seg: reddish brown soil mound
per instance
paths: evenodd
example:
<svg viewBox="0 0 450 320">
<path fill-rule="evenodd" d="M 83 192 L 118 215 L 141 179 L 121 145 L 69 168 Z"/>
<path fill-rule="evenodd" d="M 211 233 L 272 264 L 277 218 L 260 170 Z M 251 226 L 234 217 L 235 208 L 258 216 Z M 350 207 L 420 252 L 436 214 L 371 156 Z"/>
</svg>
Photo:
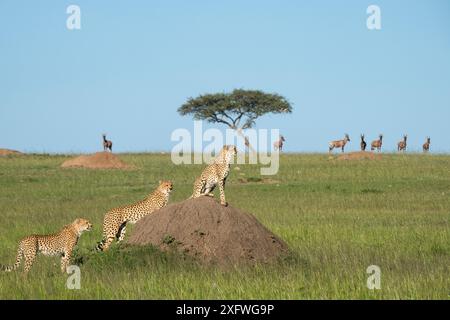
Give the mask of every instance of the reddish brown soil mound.
<svg viewBox="0 0 450 320">
<path fill-rule="evenodd" d="M 361 152 L 354 152 L 340 155 L 337 159 L 340 160 L 358 160 L 367 159 L 374 160 L 381 159 L 381 156 L 382 155 L 371 152 L 359 151 Z"/>
<path fill-rule="evenodd" d="M 103 169 L 127 169 L 131 167 L 122 161 L 116 156 L 109 152 L 101 152 L 91 155 L 83 155 L 73 159 L 65 161 L 60 167 L 67 168 L 75 167 L 78 168 Z"/>
<path fill-rule="evenodd" d="M 18 151 L 6 149 L 0 149 L 0 156 L 17 155 L 21 155 L 22 153 Z"/>
<path fill-rule="evenodd" d="M 140 245 L 152 244 L 163 250 L 174 248 L 197 258 L 202 262 L 210 263 L 222 266 L 262 263 L 270 262 L 288 252 L 288 248 L 286 244 L 261 224 L 254 216 L 232 207 L 223 207 L 213 198 L 205 196 L 199 198 L 186 200 L 182 202 L 170 205 L 147 216 L 137 223 L 128 241 L 129 244 Z"/>
</svg>

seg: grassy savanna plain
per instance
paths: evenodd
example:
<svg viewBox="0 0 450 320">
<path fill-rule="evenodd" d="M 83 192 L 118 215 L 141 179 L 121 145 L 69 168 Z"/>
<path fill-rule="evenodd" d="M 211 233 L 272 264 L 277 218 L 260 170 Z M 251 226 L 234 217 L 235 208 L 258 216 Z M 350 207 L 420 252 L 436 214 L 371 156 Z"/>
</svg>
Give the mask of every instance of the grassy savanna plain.
<svg viewBox="0 0 450 320">
<path fill-rule="evenodd" d="M 253 214 L 266 226 L 285 241 L 293 251 L 291 255 L 275 264 L 225 270 L 200 265 L 188 258 L 175 253 L 162 253 L 151 247 L 114 246 L 107 253 L 93 253 L 92 249 L 101 238 L 101 225 L 104 214 L 108 209 L 141 200 L 163 179 L 173 179 L 174 189 L 170 202 L 179 202 L 191 195 L 193 179 L 202 171 L 203 165 L 173 165 L 168 154 L 119 154 L 120 158 L 137 169 L 131 170 L 60 169 L 61 163 L 71 157 L 59 155 L 26 155 L 0 158 L 0 264 L 14 263 L 19 238 L 27 235 L 51 233 L 78 217 L 87 217 L 94 225 L 94 230 L 81 236 L 74 258 L 81 268 L 81 290 L 66 289 L 67 276 L 60 273 L 58 257 L 39 257 L 27 278 L 20 272 L 0 273 L 0 299 L 450 299 L 450 155 L 384 154 L 381 160 L 336 161 L 325 154 L 282 154 L 280 161 L 280 170 L 276 176 L 261 177 L 258 165 L 234 165 L 227 183 L 226 193 L 229 204 Z M 368 275 L 366 270 L 371 264 L 381 267 L 381 290 L 369 290 L 366 285 Z"/>
</svg>

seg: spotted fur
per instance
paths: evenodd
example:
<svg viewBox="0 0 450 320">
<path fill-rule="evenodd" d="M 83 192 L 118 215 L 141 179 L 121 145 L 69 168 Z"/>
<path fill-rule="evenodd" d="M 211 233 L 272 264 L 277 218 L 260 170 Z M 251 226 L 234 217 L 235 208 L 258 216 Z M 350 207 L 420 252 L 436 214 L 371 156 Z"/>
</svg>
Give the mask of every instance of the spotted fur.
<svg viewBox="0 0 450 320">
<path fill-rule="evenodd" d="M 126 231 L 126 225 L 129 223 L 134 224 L 147 215 L 167 205 L 170 193 L 173 188 L 172 181 L 160 181 L 158 188 L 145 199 L 134 204 L 129 205 L 116 208 L 106 213 L 103 224 L 103 240 L 97 245 L 97 250 L 102 251 L 107 250 L 114 240 L 115 238 L 119 242 L 124 239 Z"/>
<path fill-rule="evenodd" d="M 57 233 L 49 235 L 33 235 L 25 237 L 20 241 L 15 264 L 11 266 L 4 267 L 4 271 L 15 271 L 20 265 L 22 258 L 24 258 L 24 270 L 26 274 L 29 271 L 33 264 L 38 253 L 49 256 L 57 255 L 61 255 L 61 271 L 65 272 L 71 257 L 73 250 L 77 243 L 79 238 L 83 232 L 91 230 L 92 224 L 86 219 L 78 218 L 73 223 L 63 227 L 62 230 Z"/>
<path fill-rule="evenodd" d="M 225 189 L 225 183 L 230 171 L 230 164 L 233 158 L 237 153 L 236 147 L 232 145 L 225 145 L 222 149 L 220 153 L 216 158 L 213 163 L 207 166 L 203 171 L 200 177 L 195 180 L 192 197 L 190 198 L 196 198 L 204 195 L 209 196 L 214 196 L 212 192 L 218 184 L 220 192 L 220 201 L 223 206 L 227 206 L 224 189 Z"/>
</svg>

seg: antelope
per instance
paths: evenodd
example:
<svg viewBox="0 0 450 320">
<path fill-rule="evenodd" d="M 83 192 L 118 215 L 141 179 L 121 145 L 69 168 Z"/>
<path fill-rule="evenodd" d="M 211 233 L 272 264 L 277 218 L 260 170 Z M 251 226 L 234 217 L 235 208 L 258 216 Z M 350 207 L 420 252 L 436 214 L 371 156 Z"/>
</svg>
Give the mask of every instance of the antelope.
<svg viewBox="0 0 450 320">
<path fill-rule="evenodd" d="M 425 143 L 423 145 L 423 150 L 424 152 L 428 152 L 430 147 L 430 141 L 431 143 L 430 137 L 427 137 L 427 139 Z"/>
<path fill-rule="evenodd" d="M 365 151 L 366 149 L 367 144 L 364 139 L 364 134 L 361 134 L 361 144 L 360 142 L 361 151 Z"/>
<path fill-rule="evenodd" d="M 106 139 L 106 134 L 101 135 L 103 136 L 103 143 L 104 151 L 110 150 L 111 153 L 112 151 L 112 141 Z"/>
<path fill-rule="evenodd" d="M 273 146 L 275 151 L 280 150 L 278 151 L 282 151 L 283 146 L 285 139 L 281 134 L 280 137 L 278 140 L 274 142 Z"/>
<path fill-rule="evenodd" d="M 371 149 L 372 151 L 376 149 L 378 150 L 376 151 L 381 151 L 382 146 L 382 142 L 383 136 L 381 133 L 378 140 L 375 140 L 371 142 Z"/>
<path fill-rule="evenodd" d="M 329 143 L 329 152 L 330 152 L 335 148 L 341 148 L 342 152 L 344 152 L 344 148 L 346 144 L 346 143 L 350 141 L 349 135 L 347 134 L 345 134 L 345 138 L 343 140 L 339 140 L 333 141 Z"/>
<path fill-rule="evenodd" d="M 249 148 L 250 144 L 248 136 L 245 136 L 244 139 L 244 143 L 247 148 Z"/>
<path fill-rule="evenodd" d="M 403 135 L 403 140 L 399 142 L 398 143 L 398 151 L 406 151 L 407 143 L 407 135 Z"/>
</svg>

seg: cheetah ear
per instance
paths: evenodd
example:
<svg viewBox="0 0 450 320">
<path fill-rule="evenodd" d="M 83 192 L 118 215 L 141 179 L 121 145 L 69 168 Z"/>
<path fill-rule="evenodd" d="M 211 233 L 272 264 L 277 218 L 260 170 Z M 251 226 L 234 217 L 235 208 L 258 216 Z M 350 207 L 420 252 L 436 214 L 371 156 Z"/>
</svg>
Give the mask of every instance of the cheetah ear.
<svg viewBox="0 0 450 320">
<path fill-rule="evenodd" d="M 162 184 L 162 180 L 159 180 L 159 184 Z"/>
</svg>

